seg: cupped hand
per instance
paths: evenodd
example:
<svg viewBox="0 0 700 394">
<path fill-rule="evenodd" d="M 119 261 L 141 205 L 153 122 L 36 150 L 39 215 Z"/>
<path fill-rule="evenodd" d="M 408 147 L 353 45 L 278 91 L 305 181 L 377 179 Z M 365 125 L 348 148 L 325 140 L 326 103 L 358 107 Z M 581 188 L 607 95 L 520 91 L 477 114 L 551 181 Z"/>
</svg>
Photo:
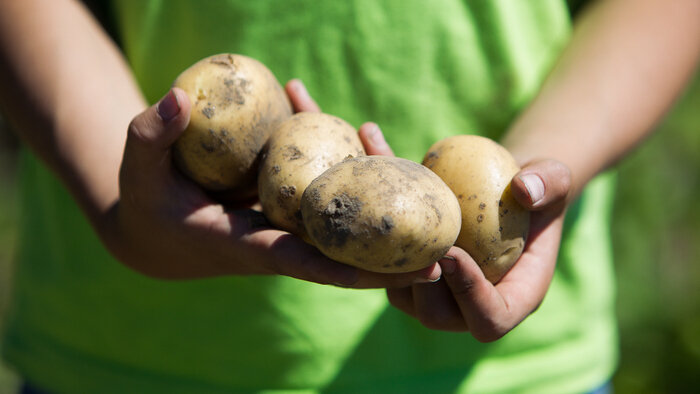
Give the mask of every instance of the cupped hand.
<svg viewBox="0 0 700 394">
<path fill-rule="evenodd" d="M 386 290 L 391 304 L 417 319 L 425 326 L 432 329 L 451 331 L 469 331 L 478 341 L 487 342 L 501 338 L 537 309 L 544 297 L 552 278 L 558 253 L 565 210 L 571 186 L 571 176 L 569 170 L 561 163 L 550 159 L 528 163 L 512 180 L 512 190 L 519 203 L 531 211 L 530 235 L 521 256 L 510 271 L 495 285 L 488 281 L 474 260 L 462 249 L 453 246 L 439 263 L 442 270 L 442 281 L 426 284 L 417 284 L 404 288 Z"/>
<path fill-rule="evenodd" d="M 120 198 L 106 216 L 101 232 L 108 248 L 121 262 L 139 272 L 152 277 L 166 279 L 182 279 L 228 275 L 284 275 L 312 282 L 361 288 L 374 287 L 404 287 L 414 283 L 434 280 L 440 277 L 439 267 L 435 266 L 417 273 L 388 275 L 370 273 L 328 259 L 315 248 L 289 233 L 272 228 L 262 213 L 255 209 L 256 204 L 232 206 L 219 203 L 174 168 L 171 158 L 171 146 L 188 125 L 191 105 L 184 91 L 174 88 L 157 103 L 134 118 L 129 127 L 120 173 Z M 287 92 L 296 111 L 319 109 L 300 82 L 295 80 L 287 84 Z M 372 149 L 371 136 L 381 132 L 363 124 L 360 134 L 364 144 Z"/>
</svg>

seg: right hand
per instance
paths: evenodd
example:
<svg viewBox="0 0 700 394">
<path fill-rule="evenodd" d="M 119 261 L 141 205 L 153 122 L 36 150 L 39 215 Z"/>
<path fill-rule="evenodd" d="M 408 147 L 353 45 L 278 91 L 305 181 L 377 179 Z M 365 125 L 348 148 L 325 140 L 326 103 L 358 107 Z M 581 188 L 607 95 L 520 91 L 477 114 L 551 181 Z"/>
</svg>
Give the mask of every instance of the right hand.
<svg viewBox="0 0 700 394">
<path fill-rule="evenodd" d="M 418 272 L 403 274 L 380 274 L 368 272 L 330 260 L 313 247 L 292 234 L 272 228 L 259 211 L 250 208 L 225 206 L 213 200 L 195 184 L 183 176 L 174 168 L 171 158 L 171 146 L 188 125 L 191 105 L 184 91 L 174 88 L 158 103 L 135 117 L 130 124 L 120 172 L 120 197 L 108 214 L 101 232 L 108 248 L 121 262 L 137 271 L 154 278 L 181 279 L 228 275 L 279 274 L 319 283 L 361 288 L 375 287 L 388 288 L 408 286 L 413 283 L 437 280 L 441 275 L 437 264 Z M 318 108 L 299 81 L 294 81 L 287 90 L 296 110 Z M 368 133 L 360 131 L 360 136 L 366 144 L 370 144 L 363 135 Z"/>
</svg>

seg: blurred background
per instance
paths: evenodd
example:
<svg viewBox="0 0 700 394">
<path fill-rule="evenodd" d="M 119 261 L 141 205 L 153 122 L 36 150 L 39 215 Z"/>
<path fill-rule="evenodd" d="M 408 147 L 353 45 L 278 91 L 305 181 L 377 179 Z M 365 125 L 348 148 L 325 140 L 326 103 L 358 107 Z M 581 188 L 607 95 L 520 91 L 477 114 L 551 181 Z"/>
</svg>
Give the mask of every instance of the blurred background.
<svg viewBox="0 0 700 394">
<path fill-rule="evenodd" d="M 618 174 L 618 187 L 612 227 L 618 286 L 617 306 L 621 344 L 620 367 L 613 381 L 615 393 L 696 393 L 700 385 L 700 87 L 700 73 L 697 73 L 693 83 L 651 137 L 616 167 Z M 16 175 L 18 142 L 0 115 L 0 331 L 11 285 L 12 260 L 16 235 L 18 200 Z M 18 381 L 10 369 L 0 361 L 0 394 L 14 392 Z M 86 1 L 99 18 L 102 10 L 95 1 Z M 579 0 L 568 0 L 574 12 L 584 3 Z"/>
<path fill-rule="evenodd" d="M 10 131 L 0 113 L 0 333 L 3 327 L 4 315 L 8 302 L 13 252 L 16 235 L 17 208 L 16 157 L 18 146 L 18 141 Z M 0 358 L 0 394 L 11 393 L 16 384 L 16 378 Z"/>
<path fill-rule="evenodd" d="M 700 69 L 690 87 L 648 141 L 619 164 L 618 188 L 612 225 L 618 289 L 617 308 L 621 339 L 621 364 L 614 381 L 615 391 L 621 393 L 685 393 L 698 392 L 700 385 Z"/>
</svg>

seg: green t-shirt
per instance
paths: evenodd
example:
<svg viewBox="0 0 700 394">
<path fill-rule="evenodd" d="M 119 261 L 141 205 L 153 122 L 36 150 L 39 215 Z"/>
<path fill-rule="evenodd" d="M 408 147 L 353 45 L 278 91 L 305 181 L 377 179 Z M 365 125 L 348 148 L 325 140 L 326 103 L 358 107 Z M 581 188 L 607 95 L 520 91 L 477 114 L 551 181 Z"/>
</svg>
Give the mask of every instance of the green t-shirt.
<svg viewBox="0 0 700 394">
<path fill-rule="evenodd" d="M 612 177 L 598 177 L 569 211 L 557 269 L 547 296 L 538 311 L 498 342 L 482 345 L 468 334 L 431 331 L 388 305 L 383 290 L 351 290 L 313 284 L 285 277 L 230 277 L 170 282 L 147 278 L 124 267 L 106 252 L 64 188 L 35 158 L 25 152 L 22 162 L 22 222 L 13 301 L 2 353 L 35 386 L 61 392 L 134 393 L 138 392 L 213 393 L 262 391 L 376 393 L 514 392 L 551 393 L 582 392 L 596 387 L 612 375 L 616 358 L 612 273 L 608 229 Z M 301 77 L 324 110 L 357 125 L 370 120 L 380 124 L 397 155 L 418 161 L 433 142 L 452 134 L 477 133 L 497 139 L 515 115 L 532 98 L 552 62 L 571 34 L 565 1 L 352 0 L 344 1 L 256 1 L 132 0 L 113 3 L 122 45 L 147 98 L 153 102 L 163 95 L 179 72 L 202 57 L 221 52 L 241 53 L 262 60 L 281 81 Z"/>
</svg>

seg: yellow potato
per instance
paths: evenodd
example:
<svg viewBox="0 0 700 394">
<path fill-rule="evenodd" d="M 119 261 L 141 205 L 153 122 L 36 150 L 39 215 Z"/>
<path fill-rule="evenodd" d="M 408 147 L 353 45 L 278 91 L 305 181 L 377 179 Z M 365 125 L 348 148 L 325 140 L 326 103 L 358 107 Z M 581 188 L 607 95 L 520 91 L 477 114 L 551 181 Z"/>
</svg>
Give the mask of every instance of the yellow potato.
<svg viewBox="0 0 700 394">
<path fill-rule="evenodd" d="M 199 61 L 180 74 L 173 84 L 186 92 L 192 104 L 190 124 L 174 145 L 173 154 L 176 165 L 188 176 L 207 190 L 237 193 L 243 198 L 256 194 L 255 180 L 259 155 L 273 128 L 292 115 L 291 105 L 284 91 L 272 73 L 261 63 L 249 57 L 231 54 L 219 54 Z"/>
<path fill-rule="evenodd" d="M 431 147 L 423 160 L 423 164 L 443 179 L 458 198 L 462 214 L 462 225 L 460 233 L 455 244 L 468 252 L 481 268 L 487 279 L 494 283 L 498 282 L 515 263 L 522 253 L 529 231 L 530 213 L 515 201 L 511 193 L 510 184 L 512 178 L 520 169 L 508 151 L 497 143 L 487 138 L 476 136 L 462 135 L 448 138 L 438 142 Z"/>
<path fill-rule="evenodd" d="M 271 135 L 263 157 L 258 178 L 258 192 L 265 216 L 276 227 L 306 238 L 304 226 L 301 219 L 300 206 L 301 196 L 308 185 L 318 176 L 333 165 L 350 156 L 356 157 L 365 155 L 364 149 L 356 130 L 346 122 L 334 116 L 326 114 L 302 112 L 294 115 L 279 126 Z"/>
<path fill-rule="evenodd" d="M 442 258 L 455 241 L 460 228 L 459 202 L 442 180 L 422 165 L 405 159 L 381 156 L 365 156 L 345 160 L 327 170 L 310 184 L 302 196 L 301 209 L 303 221 L 309 236 L 320 251 L 334 260 L 371 271 L 388 273 L 409 272 L 422 269 Z"/>
</svg>

